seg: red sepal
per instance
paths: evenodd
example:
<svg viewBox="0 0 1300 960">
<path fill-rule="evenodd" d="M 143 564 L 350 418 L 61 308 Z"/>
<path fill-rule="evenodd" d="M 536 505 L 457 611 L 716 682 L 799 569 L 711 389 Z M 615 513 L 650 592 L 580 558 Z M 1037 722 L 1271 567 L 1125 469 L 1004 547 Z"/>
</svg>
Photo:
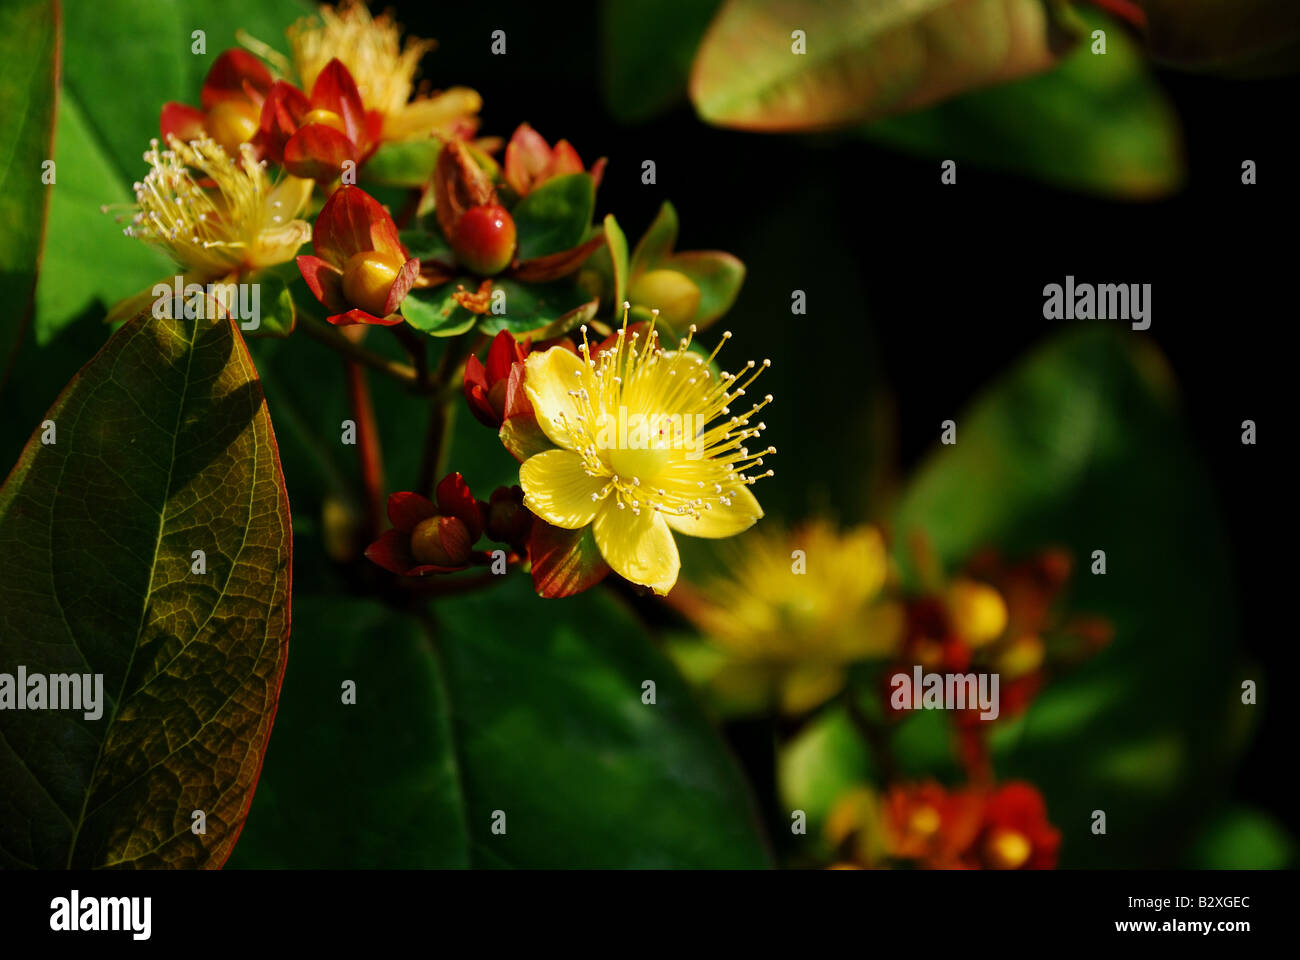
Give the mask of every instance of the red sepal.
<svg viewBox="0 0 1300 960">
<path fill-rule="evenodd" d="M 201 106 L 205 112 L 221 101 L 233 99 L 247 99 L 256 104 L 261 102 L 273 84 L 273 77 L 259 59 L 249 52 L 237 48 L 225 51 L 216 59 L 205 77 L 201 92 Z"/>
<path fill-rule="evenodd" d="M 164 104 L 160 114 L 160 131 L 164 141 L 170 136 L 175 136 L 185 142 L 204 138 L 206 134 L 204 113 L 197 108 L 181 103 L 172 101 Z"/>
</svg>

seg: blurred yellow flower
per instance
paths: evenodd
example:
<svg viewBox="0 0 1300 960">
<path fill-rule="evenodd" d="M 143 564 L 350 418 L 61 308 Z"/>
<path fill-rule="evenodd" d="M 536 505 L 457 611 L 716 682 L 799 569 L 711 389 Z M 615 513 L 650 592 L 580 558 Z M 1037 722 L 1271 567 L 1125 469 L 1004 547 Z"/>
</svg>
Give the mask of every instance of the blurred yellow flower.
<svg viewBox="0 0 1300 960">
<path fill-rule="evenodd" d="M 287 30 L 294 68 L 305 91 L 310 91 L 315 79 L 333 58 L 341 61 L 354 78 L 366 110 L 383 118 L 379 138 L 385 141 L 424 139 L 435 133 L 444 139 L 472 135 L 482 103 L 479 93 L 463 86 L 411 100 L 415 74 L 422 56 L 435 46 L 435 41 L 409 37 L 401 44 L 399 27 L 387 12 L 373 18 L 364 3 L 348 0 L 334 8 L 322 4 L 318 19 L 309 16 L 298 21 Z"/>
<path fill-rule="evenodd" d="M 879 598 L 889 571 L 884 539 L 876 528 L 864 526 L 843 531 L 820 519 L 792 533 L 764 530 L 738 540 L 724 564 L 726 572 L 697 588 L 685 585 L 673 594 L 672 601 L 701 630 L 720 657 L 695 657 L 694 667 L 713 672 L 707 682 L 728 701 L 765 706 L 774 703 L 785 713 L 800 713 L 814 708 L 844 689 L 848 665 L 858 660 L 889 657 L 897 650 L 903 636 L 904 616 L 901 604 Z"/>
</svg>

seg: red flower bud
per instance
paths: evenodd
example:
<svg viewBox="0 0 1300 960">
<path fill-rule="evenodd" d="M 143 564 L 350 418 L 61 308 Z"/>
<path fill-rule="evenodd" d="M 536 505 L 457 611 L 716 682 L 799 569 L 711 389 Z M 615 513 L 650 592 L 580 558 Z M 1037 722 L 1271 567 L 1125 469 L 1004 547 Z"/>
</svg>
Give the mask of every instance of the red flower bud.
<svg viewBox="0 0 1300 960">
<path fill-rule="evenodd" d="M 470 557 L 472 544 L 465 524 L 457 518 L 436 515 L 420 522 L 411 533 L 410 550 L 415 559 L 422 563 L 446 567 L 457 567 L 465 565 Z"/>
<path fill-rule="evenodd" d="M 459 219 L 450 242 L 458 260 L 471 271 L 482 276 L 492 276 L 507 267 L 513 258 L 516 246 L 516 229 L 513 219 L 505 208 L 497 204 L 488 204 L 470 208 Z"/>
<path fill-rule="evenodd" d="M 487 512 L 487 534 L 493 540 L 513 546 L 520 554 L 532 529 L 534 516 L 523 504 L 523 489 L 517 485 L 512 487 L 499 487 L 491 495 Z"/>
</svg>

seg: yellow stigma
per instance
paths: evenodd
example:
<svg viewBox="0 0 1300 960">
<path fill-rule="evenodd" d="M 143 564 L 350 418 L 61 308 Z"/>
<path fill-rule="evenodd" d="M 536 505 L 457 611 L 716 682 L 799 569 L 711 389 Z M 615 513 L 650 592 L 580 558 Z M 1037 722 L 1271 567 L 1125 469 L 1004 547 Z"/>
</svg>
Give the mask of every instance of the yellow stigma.
<svg viewBox="0 0 1300 960">
<path fill-rule="evenodd" d="M 358 252 L 350 257 L 344 267 L 342 283 L 344 297 L 353 305 L 377 317 L 386 317 L 386 302 L 393 283 L 403 264 L 400 258 L 372 250 Z"/>
<path fill-rule="evenodd" d="M 317 108 L 308 112 L 304 118 L 302 125 L 317 124 L 322 124 L 342 133 L 347 133 L 346 127 L 341 117 L 333 111 L 327 109 Z"/>
<path fill-rule="evenodd" d="M 739 375 L 723 372 L 715 376 L 709 367 L 722 345 L 706 358 L 690 349 L 695 328 L 672 350 L 662 349 L 653 319 L 647 330 L 628 332 L 626 312 L 614 344 L 593 356 L 583 325 L 581 355 L 585 362 L 568 394 L 577 413 L 572 419 L 560 411 L 561 429 L 569 432 L 570 448 L 582 456 L 587 475 L 606 480 L 592 500 L 608 500 L 638 516 L 643 509 L 698 519 L 718 506 L 731 507 L 734 491 L 774 472 L 753 473 L 776 448 L 750 449 L 767 425 L 752 419 L 774 399 L 769 395 L 743 412 L 733 413 L 731 407 L 770 363 L 749 362 Z"/>
<path fill-rule="evenodd" d="M 223 277 L 236 272 L 248 272 L 290 260 L 311 236 L 311 225 L 297 217 L 309 200 L 313 182 L 287 176 L 273 186 L 265 172 L 266 162 L 255 160 L 250 146 L 242 145 L 238 162 L 211 139 L 183 142 L 173 136 L 163 151 L 155 138 L 144 156 L 151 168 L 143 180 L 134 184 L 136 200 L 125 234 L 163 248 L 178 264 L 198 279 Z M 213 188 L 201 187 L 198 180 L 212 180 Z"/>
<path fill-rule="evenodd" d="M 309 90 L 317 77 L 331 59 L 338 58 L 353 76 L 365 107 L 386 114 L 399 112 L 410 98 L 414 76 L 421 58 L 436 45 L 433 41 L 407 37 L 404 48 L 400 42 L 400 29 L 388 13 L 373 18 L 364 3 L 348 0 L 335 7 L 321 5 L 318 20 L 310 17 L 299 20 L 287 30 L 294 66 L 305 90 Z"/>
<path fill-rule="evenodd" d="M 939 813 L 933 806 L 925 805 L 917 808 L 911 815 L 909 822 L 909 827 L 912 832 L 924 837 L 930 837 L 938 831 L 942 821 Z"/>
<path fill-rule="evenodd" d="M 1032 846 L 1029 840 L 1020 832 L 1008 829 L 998 829 L 987 840 L 985 846 L 986 857 L 990 864 L 998 869 L 1017 869 L 1027 861 L 1032 853 Z"/>
<path fill-rule="evenodd" d="M 949 612 L 956 630 L 972 647 L 981 647 L 999 638 L 1006 628 L 1008 619 L 1007 607 L 1000 593 L 990 586 L 970 580 L 956 580 L 949 588 L 946 599 Z"/>
<path fill-rule="evenodd" d="M 233 155 L 238 154 L 240 145 L 251 140 L 258 130 L 260 110 L 250 102 L 235 100 L 224 100 L 217 103 L 209 112 L 206 118 L 206 126 L 213 137 L 226 153 Z"/>
</svg>

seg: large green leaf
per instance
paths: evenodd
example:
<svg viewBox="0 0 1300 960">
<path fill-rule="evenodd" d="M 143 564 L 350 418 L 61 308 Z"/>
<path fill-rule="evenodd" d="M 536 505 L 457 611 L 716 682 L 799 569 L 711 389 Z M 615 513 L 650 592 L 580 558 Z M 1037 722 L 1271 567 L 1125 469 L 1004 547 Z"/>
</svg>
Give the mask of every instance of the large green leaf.
<svg viewBox="0 0 1300 960">
<path fill-rule="evenodd" d="M 0 115 L 5 118 L 6 134 L 0 142 L 0 222 L 5 225 L 0 234 L 0 302 L 6 306 L 0 320 L 0 388 L 4 385 L 8 370 L 31 316 L 32 301 L 52 186 L 43 183 L 44 163 L 52 158 L 52 143 L 58 75 L 58 8 L 54 0 L 19 0 L 0 9 Z"/>
<path fill-rule="evenodd" d="M 865 121 L 926 106 L 965 91 L 1002 82 L 1047 69 L 1071 40 L 1059 22 L 1060 0 L 829 0 L 817 3 L 806 0 L 729 0 L 712 23 L 697 54 L 690 82 L 691 99 L 703 120 L 716 125 L 772 131 L 825 129 Z M 802 39 L 805 53 L 795 47 Z"/>
<path fill-rule="evenodd" d="M 1178 117 L 1123 29 L 1101 17 L 1089 17 L 1090 26 L 1106 30 L 1106 54 L 1093 54 L 1090 44 L 1082 44 L 1056 68 L 1044 74 L 964 96 L 924 110 L 879 121 L 864 129 L 865 136 L 915 153 L 1008 171 L 1069 188 L 1134 198 L 1147 198 L 1174 192 L 1185 177 Z"/>
<path fill-rule="evenodd" d="M 922 531 L 950 573 L 983 547 L 993 547 L 1014 558 L 1053 545 L 1070 550 L 1077 563 L 1066 602 L 1070 611 L 1102 615 L 1115 627 L 1115 641 L 1076 672 L 1051 680 L 1024 717 L 1002 724 L 993 739 L 995 768 L 1001 778 L 1024 777 L 1043 788 L 1053 820 L 1064 829 L 1063 862 L 1072 865 L 1169 866 L 1222 785 L 1225 759 L 1241 744 L 1244 710 L 1233 694 L 1233 616 L 1227 590 L 1230 575 L 1221 528 L 1207 479 L 1179 417 L 1172 383 L 1163 359 L 1143 337 L 1112 325 L 1071 330 L 1034 353 L 957 418 L 957 441 L 923 465 L 905 492 L 894 520 L 894 541 L 901 544 Z M 828 733 L 789 758 L 823 783 L 841 783 L 861 767 L 861 745 Z M 927 716 L 905 722 L 897 752 L 935 773 L 951 754 L 945 725 Z M 1091 812 L 1106 810 L 1109 833 L 1103 838 L 1090 834 Z M 1096 548 L 1107 551 L 1107 574 L 1091 575 L 1091 554 Z M 1202 801 L 1191 805 L 1177 801 L 1190 793 Z"/>
<path fill-rule="evenodd" d="M 480 594 L 438 600 L 432 635 L 363 601 L 298 597 L 295 669 L 289 676 L 277 738 L 233 865 L 609 867 L 759 867 L 768 862 L 749 796 L 733 762 L 700 714 L 683 683 L 625 610 L 600 589 L 558 602 L 535 597 L 528 577 L 517 572 Z M 341 683 L 356 681 L 356 705 L 341 703 Z M 642 684 L 656 683 L 656 704 L 642 703 Z M 506 833 L 492 833 L 494 811 L 504 812 Z M 364 825 L 364 830 L 339 831 L 339 823 Z"/>
<path fill-rule="evenodd" d="M 91 719 L 70 710 L 0 710 L 0 778 L 6 785 L 0 828 L 0 863 L 10 867 L 219 866 L 230 853 L 251 798 L 273 719 L 287 652 L 291 548 L 288 507 L 274 436 L 254 367 L 230 321 L 159 321 L 144 313 L 124 326 L 71 382 L 37 428 L 0 493 L 0 665 L 43 674 L 102 674 L 101 716 Z M 190 832 L 195 809 L 206 814 L 206 834 Z"/>
</svg>

